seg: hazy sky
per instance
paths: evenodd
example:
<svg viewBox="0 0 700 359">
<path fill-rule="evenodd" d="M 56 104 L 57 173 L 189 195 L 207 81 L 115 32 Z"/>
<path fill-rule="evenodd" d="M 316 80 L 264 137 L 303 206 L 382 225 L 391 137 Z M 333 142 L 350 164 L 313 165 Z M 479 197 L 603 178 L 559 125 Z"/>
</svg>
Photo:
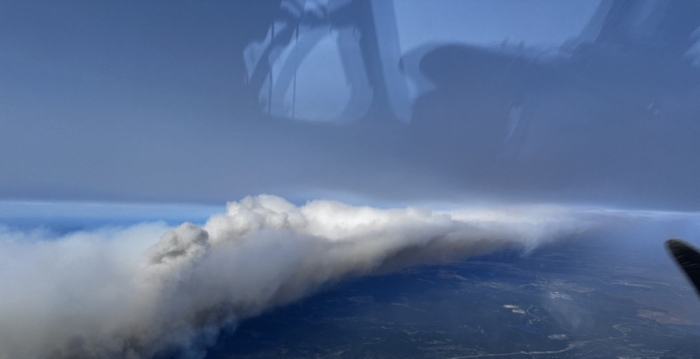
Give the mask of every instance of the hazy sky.
<svg viewBox="0 0 700 359">
<path fill-rule="evenodd" d="M 242 2 L 181 2 L 1 1 L 0 12 L 0 200 L 96 200 L 202 202 L 220 202 L 262 192 L 283 194 L 295 199 L 326 194 L 362 198 L 388 197 L 396 200 L 451 198 L 467 182 L 464 175 L 486 172 L 454 163 L 464 156 L 450 148 L 441 149 L 425 143 L 413 147 L 411 134 L 382 129 L 348 130 L 283 121 L 261 122 L 236 110 L 245 99 L 235 91 L 241 75 L 235 65 L 240 56 L 243 26 L 259 19 L 242 10 Z M 401 51 L 409 51 L 420 44 L 458 41 L 478 45 L 499 43 L 504 40 L 549 49 L 576 35 L 594 12 L 599 1 L 459 1 L 397 0 L 396 11 Z M 563 163 L 580 163 L 573 180 L 562 172 L 529 175 L 553 166 L 532 153 L 545 153 L 548 160 L 563 152 L 539 148 L 540 138 L 552 138 L 547 131 L 558 127 L 533 123 L 530 128 L 543 128 L 521 147 L 517 171 L 528 176 L 498 175 L 485 186 L 500 196 L 556 198 L 559 194 L 594 193 L 593 200 L 625 192 L 616 190 L 625 177 L 636 178 L 634 170 L 625 171 L 611 187 L 605 178 L 588 181 L 585 173 L 602 173 L 593 157 L 571 161 L 562 157 Z M 604 107 L 641 97 L 609 85 L 585 84 L 569 92 L 556 89 L 523 99 L 538 103 L 531 107 L 534 119 L 571 117 L 562 110 L 580 107 L 583 112 L 613 114 Z M 454 98 L 441 90 L 418 101 L 414 109 L 445 107 L 436 103 Z M 493 100 L 505 110 L 498 118 L 511 119 L 520 109 L 513 100 Z M 690 156 L 696 149 L 682 140 L 670 150 Z M 654 111 L 662 101 L 650 100 L 629 108 Z M 562 77 L 551 71 L 538 77 L 580 81 L 589 75 Z M 664 202 L 668 196 L 660 194 L 647 203 Z M 633 160 L 650 158 L 636 150 Z M 426 147 L 427 158 L 412 150 Z M 548 109 L 548 98 L 555 98 L 555 109 Z M 569 97 L 586 98 L 572 106 Z M 434 112 L 424 118 L 449 118 Z M 560 140 L 556 146 L 569 146 L 570 140 Z M 510 192 L 513 182 L 523 190 Z M 674 97 L 668 103 L 688 103 Z M 687 198 L 681 190 L 673 198 Z M 436 58 L 450 62 L 449 54 Z M 471 196 L 487 193 L 473 189 Z M 506 183 L 501 187 L 489 187 L 494 183 Z M 262 7 L 263 1 L 247 7 Z M 644 188 L 646 182 L 633 188 Z"/>
</svg>

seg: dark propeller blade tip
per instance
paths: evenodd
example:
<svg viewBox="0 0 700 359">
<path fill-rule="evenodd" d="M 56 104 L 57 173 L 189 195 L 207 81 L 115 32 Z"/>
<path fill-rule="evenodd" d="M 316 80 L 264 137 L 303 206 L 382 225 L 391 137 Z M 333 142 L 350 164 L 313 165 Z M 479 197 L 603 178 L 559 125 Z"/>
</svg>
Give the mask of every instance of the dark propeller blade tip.
<svg viewBox="0 0 700 359">
<path fill-rule="evenodd" d="M 667 248 L 676 260 L 680 261 L 681 258 L 686 258 L 690 259 L 697 255 L 700 259 L 700 254 L 697 250 L 689 244 L 682 240 L 678 239 L 668 239 L 666 243 Z"/>
<path fill-rule="evenodd" d="M 700 252 L 689 244 L 679 239 L 670 239 L 666 241 L 666 246 L 671 255 L 682 269 L 693 284 L 700 295 Z"/>
</svg>

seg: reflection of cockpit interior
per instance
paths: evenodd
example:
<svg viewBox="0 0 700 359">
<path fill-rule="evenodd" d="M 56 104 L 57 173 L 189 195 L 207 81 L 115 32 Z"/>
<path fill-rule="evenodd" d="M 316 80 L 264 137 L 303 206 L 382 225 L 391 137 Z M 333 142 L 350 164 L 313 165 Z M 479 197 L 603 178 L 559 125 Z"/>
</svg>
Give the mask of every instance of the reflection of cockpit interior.
<svg viewBox="0 0 700 359">
<path fill-rule="evenodd" d="M 371 2 L 340 0 L 319 1 L 289 0 L 282 1 L 278 14 L 269 29 L 265 39 L 252 43 L 246 48 L 244 56 L 248 75 L 248 85 L 257 93 L 261 105 L 267 113 L 292 119 L 352 121 L 364 117 L 373 107 L 377 112 L 382 110 L 376 107 L 394 102 L 393 114 L 408 120 L 406 110 L 408 105 L 405 90 L 405 81 L 398 68 L 399 56 L 396 28 L 391 2 Z M 384 44 L 394 44 L 393 48 Z"/>
<path fill-rule="evenodd" d="M 543 43 L 533 45 L 518 37 L 498 39 L 499 31 L 476 31 L 472 20 L 485 27 L 489 22 L 479 18 L 484 9 L 465 9 L 485 2 L 443 1 L 431 11 L 430 1 L 411 1 L 412 14 L 405 11 L 403 2 L 339 0 L 318 1 L 286 0 L 274 3 L 275 15 L 270 17 L 269 26 L 242 49 L 246 76 L 243 92 L 257 105 L 255 118 L 267 118 L 306 131 L 327 131 L 337 137 L 350 126 L 359 136 L 345 144 L 350 148 L 364 144 L 363 149 L 377 153 L 387 150 L 410 154 L 424 165 L 445 171 L 462 183 L 481 188 L 529 188 L 543 185 L 541 173 L 547 173 L 544 186 L 551 188 L 608 187 L 613 179 L 635 194 L 652 185 L 667 188 L 697 188 L 688 177 L 662 175 L 682 172 L 697 152 L 696 133 L 700 133 L 700 125 L 695 116 L 700 110 L 700 72 L 696 63 L 700 3 L 693 1 L 641 1 L 607 0 L 588 6 L 589 15 L 563 29 L 563 21 L 533 25 L 528 17 L 527 26 L 561 27 Z M 417 29 L 427 25 L 433 11 L 440 11 L 440 23 L 425 36 Z M 542 17 L 554 22 L 558 17 L 551 12 Z M 319 123 L 341 125 L 318 128 Z"/>
<path fill-rule="evenodd" d="M 256 94 L 261 111 L 274 116 L 293 119 L 347 123 L 363 119 L 375 121 L 397 120 L 406 123 L 416 120 L 416 101 L 428 92 L 435 90 L 439 67 L 460 66 L 462 72 L 474 71 L 462 79 L 474 87 L 502 86 L 513 90 L 512 97 L 504 104 L 505 114 L 497 113 L 505 142 L 513 138 L 524 111 L 521 104 L 527 93 L 555 86 L 546 77 L 556 77 L 551 71 L 564 71 L 576 61 L 587 66 L 598 66 L 597 75 L 608 81 L 604 63 L 624 61 L 644 72 L 657 72 L 664 66 L 652 62 L 675 63 L 687 58 L 696 39 L 692 33 L 699 26 L 700 6 L 693 1 L 642 1 L 604 0 L 591 13 L 591 19 L 563 42 L 542 48 L 504 38 L 500 44 L 468 48 L 475 43 L 459 18 L 442 17 L 439 27 L 445 35 L 437 39 L 421 38 L 399 2 L 383 1 L 324 0 L 284 0 L 279 3 L 279 8 L 264 37 L 249 43 L 244 52 L 248 89 Z M 440 12 L 460 12 L 461 3 L 441 2 Z M 427 0 L 424 6 L 415 1 L 410 3 L 413 10 L 423 8 L 426 17 L 430 15 L 431 6 Z M 446 57 L 435 64 L 438 68 L 427 68 L 425 63 L 431 55 L 434 61 L 441 51 Z M 441 50 L 447 46 L 456 46 L 463 50 Z M 664 59 L 652 59 L 656 53 L 664 53 Z M 660 104 L 651 99 L 654 112 Z"/>
</svg>

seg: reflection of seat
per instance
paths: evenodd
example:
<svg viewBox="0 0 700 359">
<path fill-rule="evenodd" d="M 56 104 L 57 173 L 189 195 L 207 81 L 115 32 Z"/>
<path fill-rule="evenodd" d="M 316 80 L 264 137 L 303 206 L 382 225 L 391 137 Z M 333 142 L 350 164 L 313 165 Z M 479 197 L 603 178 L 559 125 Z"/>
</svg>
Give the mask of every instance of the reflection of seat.
<svg viewBox="0 0 700 359">
<path fill-rule="evenodd" d="M 420 63 L 420 71 L 434 86 L 435 90 L 420 97 L 415 104 L 412 125 L 417 131 L 434 138 L 449 139 L 458 147 L 470 155 L 486 159 L 493 159 L 502 154 L 506 144 L 518 142 L 523 135 L 521 129 L 525 126 L 522 111 L 521 100 L 528 73 L 525 69 L 530 65 L 528 60 L 515 56 L 467 46 L 450 45 L 436 48 L 424 56 Z"/>
</svg>

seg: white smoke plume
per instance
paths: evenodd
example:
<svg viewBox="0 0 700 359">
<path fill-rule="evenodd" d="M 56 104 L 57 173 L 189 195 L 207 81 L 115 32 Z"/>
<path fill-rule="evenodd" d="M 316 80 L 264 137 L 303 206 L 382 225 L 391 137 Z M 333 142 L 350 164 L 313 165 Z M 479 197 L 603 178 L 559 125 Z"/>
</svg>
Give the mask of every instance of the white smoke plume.
<svg viewBox="0 0 700 359">
<path fill-rule="evenodd" d="M 506 248 L 532 248 L 544 242 L 580 232 L 600 221 L 600 216 L 585 212 L 543 207 L 502 210 L 471 210 L 436 212 L 412 208 L 386 209 L 352 206 L 334 201 L 312 201 L 299 208 L 279 197 L 263 195 L 229 203 L 226 214 L 212 216 L 202 228 L 188 222 L 174 229 L 158 223 L 74 233 L 58 238 L 39 232 L 23 233 L 0 230 L 0 359 L 34 358 L 149 358 L 163 350 L 175 347 L 188 349 L 197 358 L 208 336 L 213 339 L 221 327 L 298 299 L 340 279 L 412 265 L 454 260 Z"/>
</svg>

